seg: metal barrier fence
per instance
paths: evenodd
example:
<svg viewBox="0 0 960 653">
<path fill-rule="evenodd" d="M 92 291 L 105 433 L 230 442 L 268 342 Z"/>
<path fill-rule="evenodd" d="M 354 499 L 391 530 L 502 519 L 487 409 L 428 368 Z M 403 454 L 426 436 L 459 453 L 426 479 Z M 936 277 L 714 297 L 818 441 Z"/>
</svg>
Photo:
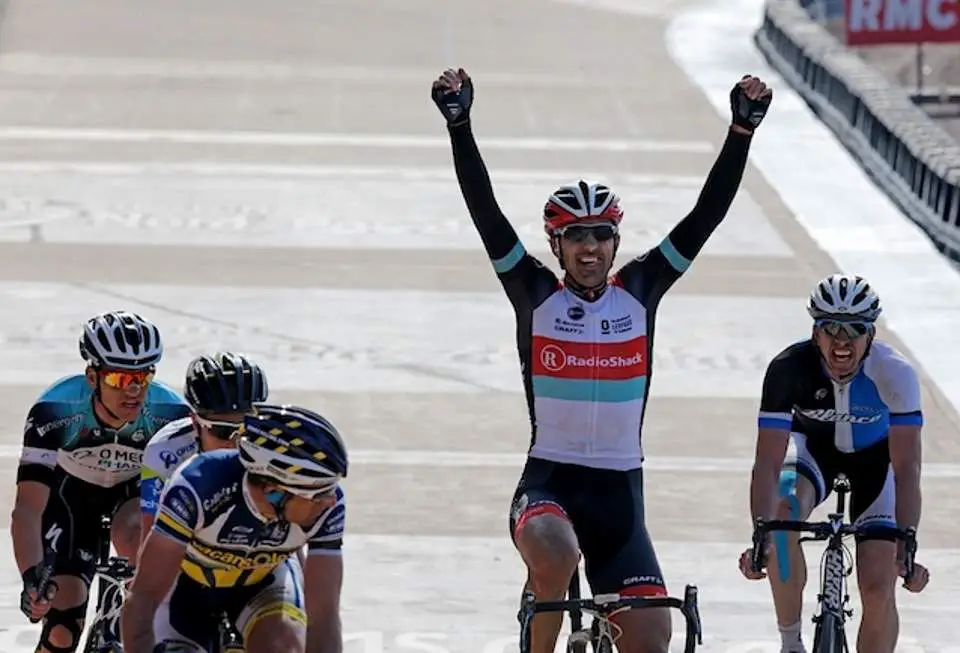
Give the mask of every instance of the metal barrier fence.
<svg viewBox="0 0 960 653">
<path fill-rule="evenodd" d="M 911 101 L 907 92 L 891 84 L 877 71 L 865 63 L 816 23 L 796 0 L 766 0 L 762 25 L 754 35 L 755 43 L 768 61 L 805 100 L 865 169 L 913 221 L 925 231 L 941 251 L 955 261 L 960 261 L 960 145 Z"/>
</svg>

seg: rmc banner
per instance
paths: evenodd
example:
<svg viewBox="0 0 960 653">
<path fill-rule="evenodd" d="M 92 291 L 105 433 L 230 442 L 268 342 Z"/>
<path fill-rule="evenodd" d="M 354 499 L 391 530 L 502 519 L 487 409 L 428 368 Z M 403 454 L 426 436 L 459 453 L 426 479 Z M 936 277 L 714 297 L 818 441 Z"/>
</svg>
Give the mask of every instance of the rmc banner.
<svg viewBox="0 0 960 653">
<path fill-rule="evenodd" d="M 949 43 L 960 42 L 960 0 L 845 0 L 846 43 L 851 46 L 868 45 L 934 43 Z"/>
</svg>

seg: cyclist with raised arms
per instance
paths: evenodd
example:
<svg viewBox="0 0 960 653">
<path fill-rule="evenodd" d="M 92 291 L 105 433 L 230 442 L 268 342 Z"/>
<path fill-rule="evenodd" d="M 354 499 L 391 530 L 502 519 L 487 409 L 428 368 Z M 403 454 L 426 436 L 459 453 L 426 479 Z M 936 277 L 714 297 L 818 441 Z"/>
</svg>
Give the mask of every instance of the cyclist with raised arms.
<svg viewBox="0 0 960 653">
<path fill-rule="evenodd" d="M 80 355 L 87 364 L 84 374 L 62 378 L 46 389 L 29 411 L 24 432 L 11 530 L 14 554 L 22 578 L 21 611 L 34 618 L 44 618 L 38 650 L 53 653 L 70 653 L 76 649 L 82 630 L 100 543 L 102 516 L 112 516 L 112 541 L 118 552 L 135 564 L 140 539 L 137 509 L 142 452 L 150 438 L 169 422 L 189 415 L 190 408 L 177 392 L 154 379 L 156 367 L 162 357 L 163 347 L 158 327 L 132 312 L 118 311 L 100 314 L 86 321 L 79 342 Z M 37 594 L 39 579 L 49 556 L 44 550 L 53 551 L 53 582 L 57 591 L 51 602 Z"/>
<path fill-rule="evenodd" d="M 150 440 L 144 453 L 141 477 L 141 538 L 145 539 L 152 527 L 163 486 L 180 464 L 196 453 L 234 447 L 236 434 L 242 425 L 245 414 L 253 410 L 255 404 L 268 401 L 268 386 L 266 377 L 261 367 L 244 355 L 230 352 L 218 352 L 194 358 L 187 367 L 184 395 L 192 410 L 191 415 L 167 425 Z"/>
<path fill-rule="evenodd" d="M 913 364 L 891 345 L 877 340 L 875 323 L 882 311 L 879 296 L 865 279 L 854 275 L 834 274 L 819 281 L 810 294 L 807 310 L 813 321 L 812 336 L 789 346 L 775 356 L 766 370 L 761 397 L 755 458 L 750 489 L 752 518 L 805 520 L 829 496 L 836 474 L 846 474 L 851 486 L 850 518 L 862 531 L 856 538 L 858 585 L 863 609 L 856 650 L 866 653 L 893 653 L 898 637 L 898 613 L 895 597 L 896 580 L 903 572 L 903 549 L 889 528 L 917 527 L 921 516 L 921 429 L 923 421 L 920 385 Z M 772 542 L 779 570 L 769 574 L 783 653 L 804 653 L 801 635 L 802 594 L 806 581 L 806 564 L 797 533 L 778 533 Z M 908 590 L 919 593 L 928 582 L 929 572 L 917 563 L 914 574 L 903 583 Z M 751 548 L 740 559 L 741 572 L 749 579 L 761 579 L 768 574 L 750 570 Z"/>
<path fill-rule="evenodd" d="M 152 564 L 139 566 L 120 616 L 124 653 L 152 653 L 159 651 L 202 653 L 216 649 L 219 621 L 211 616 L 224 612 L 241 633 L 248 651 L 279 653 L 339 653 L 342 649 L 339 603 L 343 572 L 341 553 L 346 506 L 340 482 L 348 473 L 347 449 L 335 427 L 320 415 L 298 406 L 259 405 L 246 415 L 236 448 L 199 453 L 177 468 L 163 489 L 155 522 L 143 545 L 142 556 Z M 305 566 L 298 560 L 298 553 L 305 544 L 308 550 Z"/>
<path fill-rule="evenodd" d="M 659 564 L 643 519 L 641 424 L 649 389 L 655 311 L 662 297 L 686 270 L 727 213 L 741 182 L 753 133 L 767 112 L 772 93 L 759 78 L 746 76 L 731 90 L 732 125 L 693 210 L 654 248 L 610 274 L 620 240 L 618 231 L 623 215 L 618 196 L 606 185 L 582 180 L 558 188 L 546 202 L 542 224 L 564 275 L 562 282 L 527 251 L 499 207 L 473 134 L 470 115 L 475 86 L 465 70 L 447 70 L 433 83 L 432 96 L 447 123 L 459 185 L 473 222 L 517 316 L 517 342 L 532 426 L 532 444 L 511 508 L 510 534 L 528 569 L 527 585 L 540 601 L 562 599 L 582 554 L 592 592 L 659 597 L 666 592 Z M 627 611 L 613 618 L 622 631 L 618 644 L 619 651 L 667 653 L 671 631 L 670 616 L 665 608 Z M 532 652 L 552 653 L 559 633 L 561 613 L 542 614 L 533 618 Z"/>
</svg>

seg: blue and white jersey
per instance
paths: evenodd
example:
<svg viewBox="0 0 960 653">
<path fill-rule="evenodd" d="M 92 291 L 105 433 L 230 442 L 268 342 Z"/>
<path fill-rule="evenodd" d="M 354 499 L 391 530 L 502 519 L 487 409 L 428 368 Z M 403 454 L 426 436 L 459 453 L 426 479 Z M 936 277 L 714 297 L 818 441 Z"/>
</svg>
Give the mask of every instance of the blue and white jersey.
<svg viewBox="0 0 960 653">
<path fill-rule="evenodd" d="M 144 451 L 141 469 L 140 502 L 141 512 L 155 517 L 163 487 L 180 464 L 198 452 L 199 448 L 199 435 L 191 417 L 186 417 L 167 424 L 150 439 Z"/>
<path fill-rule="evenodd" d="M 792 345 L 776 356 L 767 368 L 760 405 L 759 424 L 760 428 L 774 428 L 804 434 L 809 438 L 832 438 L 837 451 L 848 453 L 864 449 L 886 438 L 892 425 L 923 425 L 920 384 L 912 364 L 899 352 L 888 344 L 875 340 L 855 377 L 845 384 L 837 384 L 826 373 L 816 346 L 811 339 Z"/>
<path fill-rule="evenodd" d="M 183 573 L 201 585 L 220 588 L 251 585 L 261 582 L 272 571 L 306 544 L 310 555 L 340 555 L 345 521 L 345 500 L 342 488 L 336 488 L 336 504 L 321 514 L 315 523 L 306 528 L 283 520 L 270 521 L 258 511 L 251 500 L 243 466 L 235 449 L 198 453 L 177 468 L 163 489 L 153 529 L 188 545 L 182 566 Z"/>
<path fill-rule="evenodd" d="M 156 379 L 149 384 L 143 406 L 136 418 L 119 429 L 106 428 L 96 417 L 93 402 L 93 389 L 83 374 L 62 378 L 46 389 L 30 410 L 24 427 L 23 444 L 17 481 L 35 481 L 47 483 L 56 467 L 63 469 L 69 475 L 91 484 L 108 488 L 136 479 L 140 474 L 144 449 L 151 438 L 167 424 L 190 414 L 190 407 L 179 393 Z"/>
</svg>

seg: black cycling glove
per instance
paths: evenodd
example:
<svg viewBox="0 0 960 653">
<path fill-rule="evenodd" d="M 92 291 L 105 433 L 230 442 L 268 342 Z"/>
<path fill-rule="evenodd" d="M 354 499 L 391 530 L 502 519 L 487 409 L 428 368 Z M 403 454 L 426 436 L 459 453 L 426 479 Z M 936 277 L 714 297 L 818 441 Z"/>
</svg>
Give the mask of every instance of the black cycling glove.
<svg viewBox="0 0 960 653">
<path fill-rule="evenodd" d="M 772 94 L 767 94 L 757 99 L 752 99 L 748 97 L 743 87 L 738 82 L 730 92 L 730 100 L 732 115 L 732 123 L 742 128 L 752 131 L 758 127 L 766 115 L 772 99 Z"/>
<path fill-rule="evenodd" d="M 52 567 L 45 567 L 42 565 L 35 565 L 25 571 L 22 575 L 23 588 L 20 595 L 20 609 L 23 614 L 29 618 L 32 623 L 39 621 L 31 617 L 32 600 L 29 593 L 39 593 L 38 590 L 43 586 L 44 599 L 51 601 L 56 594 L 57 586 L 50 578 L 52 574 Z"/>
<path fill-rule="evenodd" d="M 432 91 L 432 98 L 445 118 L 448 125 L 453 126 L 459 125 L 469 121 L 469 115 L 474 95 L 472 80 L 468 78 L 462 81 L 459 91 L 448 91 L 440 87 L 434 87 Z"/>
</svg>

